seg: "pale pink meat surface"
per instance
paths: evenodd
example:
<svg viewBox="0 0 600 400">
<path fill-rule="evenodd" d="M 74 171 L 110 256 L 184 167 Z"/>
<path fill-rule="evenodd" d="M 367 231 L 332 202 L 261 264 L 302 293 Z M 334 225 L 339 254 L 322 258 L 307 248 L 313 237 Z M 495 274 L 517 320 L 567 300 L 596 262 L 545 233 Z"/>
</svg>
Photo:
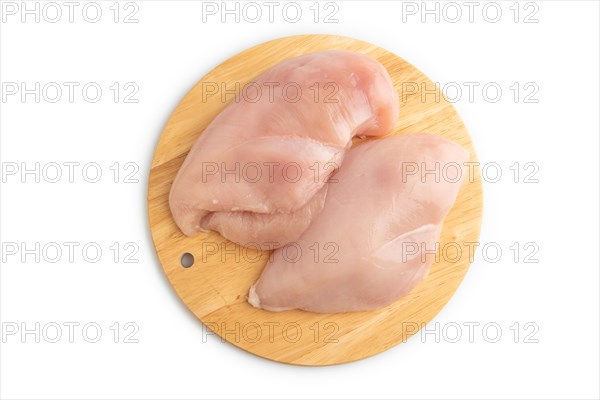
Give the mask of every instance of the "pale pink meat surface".
<svg viewBox="0 0 600 400">
<path fill-rule="evenodd" d="M 323 210 L 296 242 L 275 250 L 257 282 L 250 290 L 248 301 L 254 306 L 273 311 L 296 309 L 324 313 L 374 310 L 387 306 L 412 290 L 427 274 L 432 262 L 444 219 L 454 203 L 466 173 L 464 163 L 470 158 L 464 148 L 439 136 L 428 134 L 410 134 L 371 141 L 351 149 L 341 167 L 333 177 L 329 187 Z M 423 175 L 423 171 L 435 171 L 437 162 L 439 177 L 432 173 Z"/>
<path fill-rule="evenodd" d="M 282 244 L 296 240 L 322 208 L 324 194 L 321 190 L 330 174 L 341 164 L 353 136 L 380 136 L 389 133 L 397 122 L 399 109 L 398 98 L 386 69 L 377 61 L 364 55 L 347 51 L 324 51 L 287 60 L 269 69 L 260 75 L 210 123 L 189 152 L 172 185 L 169 198 L 170 209 L 176 223 L 185 235 L 191 236 L 200 231 L 214 230 L 240 244 L 262 244 L 273 239 Z"/>
</svg>

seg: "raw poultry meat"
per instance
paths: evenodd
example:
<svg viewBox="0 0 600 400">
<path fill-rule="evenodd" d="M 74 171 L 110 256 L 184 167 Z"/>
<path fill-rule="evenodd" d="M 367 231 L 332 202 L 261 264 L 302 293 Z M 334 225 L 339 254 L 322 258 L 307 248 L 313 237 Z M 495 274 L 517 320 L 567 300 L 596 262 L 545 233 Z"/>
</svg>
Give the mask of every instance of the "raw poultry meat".
<svg viewBox="0 0 600 400">
<path fill-rule="evenodd" d="M 250 290 L 248 301 L 254 306 L 273 311 L 297 309 L 323 313 L 373 310 L 386 306 L 408 293 L 428 274 L 444 219 L 454 203 L 465 175 L 464 164 L 469 158 L 468 152 L 460 146 L 439 136 L 428 134 L 411 134 L 370 141 L 351 149 L 341 167 L 332 178 L 338 183 L 330 182 L 323 210 L 296 242 L 276 250 L 267 264 L 259 280 Z"/>
<path fill-rule="evenodd" d="M 278 248 L 284 239 L 286 243 L 298 238 L 306 229 L 314 218 L 322 210 L 329 185 L 324 185 L 303 207 L 290 213 L 277 213 L 267 214 L 252 212 L 217 212 L 209 214 L 204 221 L 205 228 L 211 230 L 218 230 L 223 236 L 236 243 L 259 244 L 264 249 Z"/>
<path fill-rule="evenodd" d="M 397 122 L 399 105 L 398 98 L 386 69 L 377 61 L 364 55 L 347 51 L 324 51 L 287 60 L 269 69 L 260 75 L 212 121 L 192 147 L 178 173 L 171 188 L 169 203 L 175 222 L 185 235 L 191 236 L 200 231 L 214 230 L 231 240 L 241 244 L 260 244 L 275 241 L 281 245 L 296 240 L 320 211 L 325 199 L 325 182 L 341 163 L 354 136 L 380 136 L 389 133 Z"/>
</svg>

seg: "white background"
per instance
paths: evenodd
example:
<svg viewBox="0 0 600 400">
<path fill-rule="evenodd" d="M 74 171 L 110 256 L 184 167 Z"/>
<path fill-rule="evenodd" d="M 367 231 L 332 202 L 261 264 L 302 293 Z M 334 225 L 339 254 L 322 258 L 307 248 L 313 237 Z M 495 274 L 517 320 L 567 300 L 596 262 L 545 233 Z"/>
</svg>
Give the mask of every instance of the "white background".
<svg viewBox="0 0 600 400">
<path fill-rule="evenodd" d="M 73 104 L 65 96 L 55 104 L 16 94 L 1 101 L 1 158 L 5 172 L 10 163 L 97 162 L 104 173 L 99 183 L 86 183 L 76 169 L 75 182 L 35 183 L 32 175 L 22 184 L 20 175 L 7 176 L 1 190 L 1 239 L 3 243 L 99 243 L 104 252 L 98 263 L 84 261 L 79 246 L 73 264 L 66 255 L 57 263 L 6 254 L 1 267 L 1 313 L 2 327 L 0 390 L 1 398 L 300 398 L 304 397 L 435 398 L 599 398 L 599 350 L 598 166 L 599 133 L 599 3 L 539 1 L 532 6 L 521 3 L 516 23 L 513 2 L 498 2 L 503 14 L 496 24 L 485 20 L 480 2 L 470 23 L 467 5 L 457 2 L 464 16 L 456 24 L 430 14 L 422 24 L 420 2 L 415 16 L 400 2 L 338 1 L 337 23 L 314 23 L 310 3 L 301 3 L 303 18 L 297 23 L 286 22 L 278 8 L 271 24 L 265 15 L 258 24 L 211 16 L 203 23 L 201 2 L 136 1 L 138 23 L 113 23 L 112 2 L 100 2 L 103 14 L 99 23 L 88 23 L 81 17 L 82 1 L 70 24 L 66 12 L 57 24 L 5 14 L 0 30 L 1 82 L 33 83 L 98 82 L 104 94 L 98 103 L 87 103 L 76 89 Z M 438 343 L 434 334 L 420 335 L 378 356 L 345 365 L 319 368 L 293 367 L 258 358 L 214 337 L 203 338 L 203 327 L 178 299 L 162 273 L 151 242 L 146 216 L 147 175 L 155 144 L 173 108 L 194 83 L 215 66 L 244 49 L 270 39 L 302 33 L 328 33 L 352 36 L 381 46 L 410 61 L 438 83 L 462 86 L 465 91 L 455 105 L 472 135 L 481 163 L 498 163 L 504 175 L 497 183 L 486 182 L 482 243 L 496 242 L 504 250 L 499 262 L 487 262 L 480 252 L 456 295 L 429 326 L 442 332 Z M 14 326 L 33 328 L 36 324 L 78 322 L 73 343 L 69 343 L 66 326 L 58 343 L 4 332 Z M 138 84 L 137 103 L 114 103 L 109 86 L 116 82 Z M 114 162 L 139 164 L 138 183 L 112 182 Z M 514 182 L 514 171 L 508 168 L 516 162 L 538 164 L 537 183 Z M 136 242 L 138 263 L 123 263 L 123 248 L 116 263 L 109 245 Z M 98 343 L 88 343 L 82 336 L 81 325 L 95 321 L 104 331 Z M 497 103 L 483 97 L 480 87 L 494 81 L 504 90 Z M 487 322 L 502 327 L 502 338 L 492 344 L 481 328 Z M 125 322 L 137 323 L 136 343 L 124 343 Z M 524 261 L 528 241 L 540 247 L 533 264 Z M 464 82 L 479 82 L 473 101 L 469 101 Z M 471 344 L 465 323 L 479 322 Z M 456 324 L 463 327 L 458 343 L 448 341 L 454 337 Z M 118 344 L 109 328 L 120 322 Z M 538 22 L 524 23 L 525 16 L 534 11 Z M 517 257 L 509 247 L 517 241 L 521 250 Z M 517 81 L 521 88 L 518 97 L 509 87 Z M 531 98 L 524 99 L 534 86 L 540 89 Z M 446 18 L 454 18 L 454 10 L 446 9 Z"/>
</svg>

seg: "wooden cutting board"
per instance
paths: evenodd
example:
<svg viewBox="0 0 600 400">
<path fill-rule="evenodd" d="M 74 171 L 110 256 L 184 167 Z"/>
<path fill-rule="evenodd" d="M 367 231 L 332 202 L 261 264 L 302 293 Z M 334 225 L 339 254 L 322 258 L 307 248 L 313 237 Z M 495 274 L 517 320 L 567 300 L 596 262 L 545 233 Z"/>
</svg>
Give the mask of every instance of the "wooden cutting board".
<svg viewBox="0 0 600 400">
<path fill-rule="evenodd" d="M 478 167 L 474 172 L 473 179 L 465 182 L 454 206 L 445 221 L 440 241 L 440 260 L 432 266 L 429 276 L 408 295 L 386 308 L 373 312 L 318 314 L 295 310 L 275 313 L 253 308 L 246 301 L 249 287 L 258 279 L 269 255 L 235 245 L 212 232 L 189 238 L 184 236 L 175 225 L 168 208 L 168 195 L 173 179 L 192 145 L 206 127 L 235 95 L 228 95 L 224 103 L 219 95 L 210 94 L 224 82 L 226 90 L 242 87 L 262 72 L 286 59 L 322 50 L 341 49 L 363 53 L 381 62 L 389 71 L 401 100 L 400 121 L 393 134 L 400 135 L 411 132 L 426 132 L 438 134 L 456 142 L 470 151 L 470 162 L 478 161 L 468 132 L 453 106 L 436 90 L 435 84 L 416 68 L 398 56 L 374 45 L 350 38 L 330 35 L 301 35 L 269 41 L 239 53 L 215 68 L 197 83 L 174 110 L 160 137 L 151 166 L 148 193 L 148 214 L 154 244 L 165 274 L 181 300 L 209 329 L 229 342 L 251 353 L 276 361 L 300 365 L 329 365 L 353 361 L 377 354 L 407 339 L 433 318 L 444 306 L 459 286 L 470 265 L 468 243 L 478 242 L 482 212 L 482 187 Z M 188 268 L 182 267 L 181 258 L 186 252 L 194 255 L 194 264 Z"/>
</svg>

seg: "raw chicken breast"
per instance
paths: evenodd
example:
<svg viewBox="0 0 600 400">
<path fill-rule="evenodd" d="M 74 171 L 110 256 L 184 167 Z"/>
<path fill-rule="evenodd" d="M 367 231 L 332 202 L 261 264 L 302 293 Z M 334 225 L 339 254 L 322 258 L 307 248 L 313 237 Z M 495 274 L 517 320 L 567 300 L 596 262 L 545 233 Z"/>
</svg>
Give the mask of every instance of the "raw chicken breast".
<svg viewBox="0 0 600 400">
<path fill-rule="evenodd" d="M 353 136 L 376 136 L 388 134 L 398 120 L 399 101 L 387 71 L 380 63 L 364 55 L 346 51 L 325 51 L 287 60 L 264 72 L 213 120 L 193 146 L 178 173 L 171 189 L 169 203 L 175 222 L 185 235 L 191 236 L 199 231 L 216 230 L 227 238 L 241 244 L 262 244 L 273 241 L 283 244 L 297 239 L 321 209 L 325 195 L 322 190 L 328 177 L 339 166 Z"/>
<path fill-rule="evenodd" d="M 324 185 L 302 208 L 290 213 L 282 213 L 266 214 L 250 212 L 218 212 L 210 213 L 204 220 L 205 228 L 211 230 L 218 230 L 223 236 L 236 243 L 253 243 L 262 245 L 263 250 L 276 248 L 300 236 L 307 228 L 313 219 L 321 210 L 324 204 L 328 186 Z M 281 242 L 282 238 L 286 238 L 287 242 Z"/>
<path fill-rule="evenodd" d="M 296 243 L 287 245 L 274 252 L 257 283 L 251 288 L 248 301 L 254 306 L 273 311 L 296 309 L 324 313 L 374 310 L 387 306 L 413 289 L 427 274 L 432 262 L 444 219 L 454 203 L 465 175 L 464 164 L 469 158 L 467 151 L 458 145 L 439 136 L 427 134 L 410 134 L 367 142 L 350 150 L 342 166 L 332 178 L 323 210 Z M 436 170 L 436 164 L 440 175 L 424 172 Z"/>
</svg>

